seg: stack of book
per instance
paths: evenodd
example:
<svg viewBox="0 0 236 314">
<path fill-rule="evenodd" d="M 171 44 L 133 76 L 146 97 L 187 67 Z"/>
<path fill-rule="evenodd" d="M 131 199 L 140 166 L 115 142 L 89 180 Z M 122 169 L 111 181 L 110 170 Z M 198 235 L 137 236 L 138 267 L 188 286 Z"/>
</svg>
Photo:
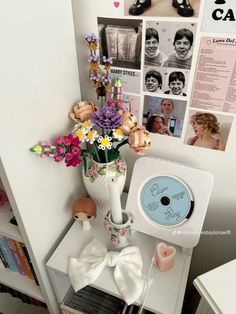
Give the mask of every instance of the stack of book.
<svg viewBox="0 0 236 314">
<path fill-rule="evenodd" d="M 109 294 L 105 292 L 90 286 L 87 286 L 82 289 L 76 292 L 75 293 L 72 287 L 71 287 L 68 292 L 63 301 L 60 307 L 61 307 L 62 314 L 138 314 L 139 310 L 139 306 L 134 304 L 127 306 L 124 300 Z M 143 308 L 142 313 L 145 314 L 154 314 L 154 313 Z"/>
<path fill-rule="evenodd" d="M 47 307 L 46 304 L 29 296 L 22 293 L 11 288 L 10 288 L 7 286 L 0 284 L 0 293 L 7 293 L 12 295 L 12 297 L 15 297 L 20 299 L 25 303 L 34 305 L 38 306 Z"/>
<path fill-rule="evenodd" d="M 27 250 L 24 244 L 20 242 L 14 240 L 0 235 L 0 260 L 5 268 L 7 268 L 11 271 L 20 273 L 20 274 L 28 277 L 31 279 L 35 280 L 35 281 L 37 285 L 39 284 L 36 275 L 30 258 Z"/>
<path fill-rule="evenodd" d="M 61 305 L 61 309 L 63 314 L 82 314 L 86 313 L 93 314 L 123 314 L 126 307 L 126 303 L 121 299 L 89 286 L 82 289 L 75 293 L 72 289 L 69 291 L 64 301 Z"/>
</svg>

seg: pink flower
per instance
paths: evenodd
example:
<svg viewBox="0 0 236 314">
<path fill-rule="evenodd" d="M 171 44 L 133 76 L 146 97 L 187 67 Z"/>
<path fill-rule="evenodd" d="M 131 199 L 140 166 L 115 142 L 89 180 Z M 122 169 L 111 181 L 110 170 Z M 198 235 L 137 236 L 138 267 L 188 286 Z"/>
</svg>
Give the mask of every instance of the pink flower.
<svg viewBox="0 0 236 314">
<path fill-rule="evenodd" d="M 71 140 L 71 139 L 67 137 L 63 139 L 63 142 L 65 146 L 70 146 L 72 141 Z"/>
<path fill-rule="evenodd" d="M 40 145 L 43 147 L 46 147 L 50 144 L 46 141 L 40 141 Z"/>
<path fill-rule="evenodd" d="M 117 167 L 119 172 L 124 172 L 126 170 L 127 166 L 124 160 L 123 159 L 119 159 L 115 161 Z"/>
<path fill-rule="evenodd" d="M 76 156 L 72 156 L 74 157 L 70 160 L 66 161 L 66 165 L 67 167 L 71 166 L 75 167 L 79 164 L 81 163 L 81 159 L 80 159 Z"/>
<path fill-rule="evenodd" d="M 119 100 L 116 104 L 117 106 L 122 108 L 123 106 L 122 102 L 120 101 Z"/>
<path fill-rule="evenodd" d="M 113 245 L 115 246 L 119 245 L 120 241 L 119 241 L 118 237 L 117 237 L 113 235 L 112 235 L 110 239 Z"/>
<path fill-rule="evenodd" d="M 77 146 L 80 144 L 80 141 L 78 137 L 76 137 L 72 139 L 72 145 Z"/>
<path fill-rule="evenodd" d="M 81 151 L 79 146 L 72 146 L 71 149 L 72 154 L 75 155 L 79 155 Z"/>
<path fill-rule="evenodd" d="M 107 105 L 111 107 L 115 107 L 116 104 L 115 101 L 111 100 L 108 100 Z"/>
<path fill-rule="evenodd" d="M 119 229 L 119 234 L 122 236 L 124 236 L 128 234 L 128 229 L 126 228 L 123 228 Z"/>
<path fill-rule="evenodd" d="M 63 157 L 58 155 L 57 154 L 54 158 L 55 162 L 59 162 L 63 160 Z"/>
<path fill-rule="evenodd" d="M 88 169 L 87 174 L 88 177 L 93 177 L 91 178 L 96 179 L 98 176 L 98 168 L 96 164 L 94 164 L 91 166 L 92 167 Z"/>
<path fill-rule="evenodd" d="M 58 149 L 57 150 L 58 154 L 64 154 L 65 152 L 65 148 L 60 146 L 56 148 Z"/>
<path fill-rule="evenodd" d="M 61 145 L 63 142 L 63 137 L 58 137 L 55 139 L 55 143 L 59 145 Z"/>
<path fill-rule="evenodd" d="M 73 159 L 73 155 L 71 153 L 67 153 L 65 156 L 65 160 L 66 162 L 69 161 Z"/>
<path fill-rule="evenodd" d="M 110 224 L 108 222 L 104 222 L 104 228 L 107 232 L 110 228 Z"/>
</svg>

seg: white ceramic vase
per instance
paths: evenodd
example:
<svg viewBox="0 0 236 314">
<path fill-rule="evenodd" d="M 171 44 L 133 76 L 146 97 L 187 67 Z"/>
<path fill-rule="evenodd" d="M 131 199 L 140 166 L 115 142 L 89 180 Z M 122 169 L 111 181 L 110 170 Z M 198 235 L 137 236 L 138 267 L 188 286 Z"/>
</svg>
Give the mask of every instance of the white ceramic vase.
<svg viewBox="0 0 236 314">
<path fill-rule="evenodd" d="M 120 196 L 123 191 L 126 179 L 127 171 L 127 166 L 125 160 L 120 156 L 112 162 L 106 163 L 99 163 L 95 161 L 91 158 L 87 161 L 87 170 L 83 169 L 83 180 L 88 193 L 91 198 L 92 198 L 96 205 L 97 211 L 97 215 L 101 215 L 105 216 L 110 209 L 110 205 L 108 189 L 108 184 L 112 178 L 117 178 L 117 184 L 119 188 Z"/>
</svg>

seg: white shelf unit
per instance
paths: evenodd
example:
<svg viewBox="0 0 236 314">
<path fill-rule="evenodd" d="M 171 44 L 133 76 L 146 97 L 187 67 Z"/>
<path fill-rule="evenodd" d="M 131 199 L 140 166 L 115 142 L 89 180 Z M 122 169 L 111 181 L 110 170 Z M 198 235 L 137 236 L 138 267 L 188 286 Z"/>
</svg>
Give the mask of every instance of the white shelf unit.
<svg viewBox="0 0 236 314">
<path fill-rule="evenodd" d="M 4 62 L 0 73 L 3 91 L 0 96 L 1 109 L 0 120 L 0 176 L 2 180 L 19 227 L 20 234 L 30 256 L 40 287 L 35 286 L 27 279 L 1 270 L 0 277 L 4 283 L 16 288 L 23 287 L 25 293 L 32 294 L 36 297 L 46 302 L 50 314 L 59 314 L 60 310 L 50 282 L 45 264 L 57 245 L 72 223 L 72 217 L 71 208 L 74 201 L 81 196 L 86 194 L 81 175 L 81 169 L 67 168 L 63 163 L 57 164 L 52 160 L 39 158 L 28 151 L 30 147 L 42 140 L 53 141 L 56 137 L 68 134 L 73 129 L 73 124 L 68 117 L 68 113 L 76 102 L 81 100 L 72 8 L 71 2 L 67 0 L 51 0 L 44 5 L 40 2 L 34 2 L 26 0 L 24 7 L 15 0 L 3 3 L 1 7 L 0 32 L 4 31 L 4 42 L 0 51 L 0 57 Z M 1 221 L 4 235 L 9 235 L 8 225 Z M 15 234 L 11 237 L 16 240 L 19 235 Z M 11 25 L 10 20 L 15 22 L 16 27 Z"/>
<path fill-rule="evenodd" d="M 154 280 L 150 288 L 145 308 L 156 313 L 167 314 L 180 314 L 181 312 L 190 263 L 192 254 L 192 250 L 187 250 L 184 254 L 179 247 L 176 247 L 177 253 L 175 264 L 173 268 L 167 272 L 159 272 L 153 267 L 151 275 Z M 69 257 L 75 257 L 79 256 L 84 247 L 94 238 L 97 238 L 109 247 L 108 233 L 103 229 L 103 222 L 98 216 L 93 223 L 92 228 L 89 232 L 83 231 L 82 225 L 76 221 L 68 232 L 47 263 L 49 274 L 59 303 L 61 303 L 70 287 L 70 283 L 67 272 L 68 261 Z M 143 273 L 147 276 L 156 243 L 156 239 L 152 237 L 136 231 L 132 236 L 132 243 L 140 248 L 143 259 Z M 112 269 L 107 267 L 94 283 L 90 285 L 115 296 L 121 297 L 119 292 L 114 282 Z"/>
<path fill-rule="evenodd" d="M 36 299 L 40 301 L 45 302 L 45 299 L 41 291 L 40 287 L 35 284 L 34 280 L 32 280 L 27 277 L 15 272 L 11 272 L 10 270 L 4 268 L 0 268 L 0 283 L 1 283 L 7 286 L 25 294 Z"/>
<path fill-rule="evenodd" d="M 12 239 L 19 242 L 23 242 L 23 239 L 20 232 L 19 227 L 9 222 L 10 220 L 14 215 L 13 211 L 11 209 L 9 202 L 7 202 L 4 204 L 5 205 L 0 207 L 0 234 L 4 236 Z"/>
<path fill-rule="evenodd" d="M 20 299 L 13 297 L 8 293 L 1 293 L 0 296 L 0 313 L 9 314 L 48 314 L 48 310 L 46 308 L 37 306 L 35 305 L 24 303 Z"/>
<path fill-rule="evenodd" d="M 1 264 L 0 269 L 0 283 L 1 283 L 7 286 L 32 297 L 40 301 L 45 302 L 45 299 L 39 286 L 35 282 L 35 281 L 31 279 L 16 272 L 13 272 L 6 268 Z M 20 242 L 25 243 L 20 232 L 19 227 L 9 222 L 14 215 L 9 202 L 6 202 L 4 205 L 0 207 L 0 235 L 14 240 Z M 0 186 L 1 188 L 1 183 Z"/>
</svg>

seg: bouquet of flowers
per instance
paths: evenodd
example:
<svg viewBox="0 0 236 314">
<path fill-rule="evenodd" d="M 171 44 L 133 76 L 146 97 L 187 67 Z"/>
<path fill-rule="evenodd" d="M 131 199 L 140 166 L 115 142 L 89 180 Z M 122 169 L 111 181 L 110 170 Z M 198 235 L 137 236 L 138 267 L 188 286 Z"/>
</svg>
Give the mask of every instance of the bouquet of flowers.
<svg viewBox="0 0 236 314">
<path fill-rule="evenodd" d="M 52 158 L 57 162 L 64 161 L 67 167 L 71 166 L 75 167 L 79 165 L 82 161 L 81 157 L 91 156 L 96 162 L 105 163 L 111 162 L 119 157 L 119 148 L 127 143 L 135 153 L 142 155 L 146 153 L 151 143 L 149 132 L 142 126 L 137 124 L 137 119 L 132 113 L 124 110 L 122 99 L 122 89 L 120 80 L 116 80 L 113 87 L 111 84 L 111 79 L 108 72 L 113 61 L 109 58 L 103 57 L 104 69 L 100 69 L 99 58 L 96 53 L 97 49 L 97 40 L 96 36 L 92 34 L 93 35 L 84 37 L 88 43 L 90 51 L 89 61 L 90 65 L 90 79 L 93 83 L 97 92 L 97 95 L 102 97 L 107 96 L 107 91 L 111 95 L 104 106 L 102 101 L 100 108 L 91 101 L 80 101 L 74 106 L 68 116 L 74 121 L 74 126 L 70 134 L 58 137 L 51 143 L 42 141 L 30 148 L 30 151 L 42 157 L 48 157 Z M 82 145 L 80 143 L 87 143 Z"/>
</svg>

